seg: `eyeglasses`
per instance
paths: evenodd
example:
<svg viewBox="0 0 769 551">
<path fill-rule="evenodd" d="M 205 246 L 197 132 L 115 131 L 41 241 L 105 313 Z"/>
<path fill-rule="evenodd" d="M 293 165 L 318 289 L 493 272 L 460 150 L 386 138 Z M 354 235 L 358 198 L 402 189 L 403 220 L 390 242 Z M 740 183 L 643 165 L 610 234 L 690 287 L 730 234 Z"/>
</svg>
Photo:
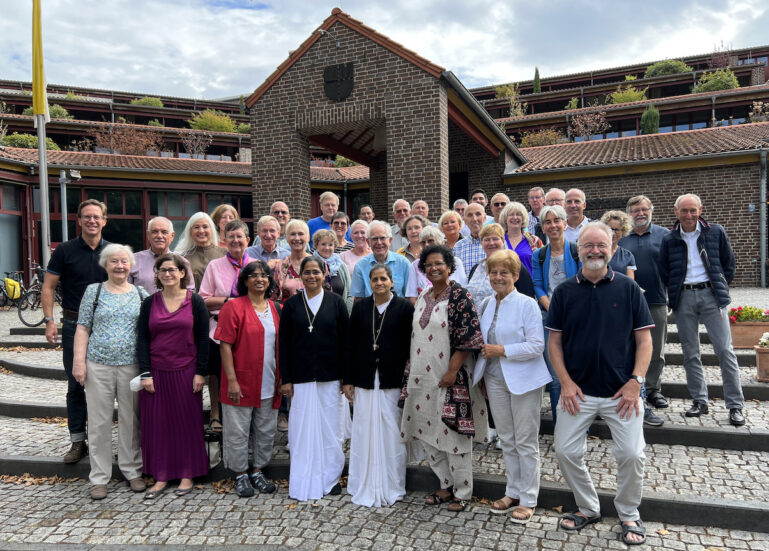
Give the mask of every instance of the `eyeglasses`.
<svg viewBox="0 0 769 551">
<path fill-rule="evenodd" d="M 586 250 L 591 250 L 595 248 L 601 251 L 609 250 L 609 245 L 605 243 L 579 243 L 579 247 Z"/>
<path fill-rule="evenodd" d="M 332 226 L 346 226 L 348 225 L 347 222 L 341 221 L 336 221 L 332 223 Z"/>
<path fill-rule="evenodd" d="M 82 215 L 79 217 L 83 220 L 90 221 L 97 221 L 103 219 L 104 217 L 100 215 Z"/>
<path fill-rule="evenodd" d="M 634 214 L 647 213 L 651 212 L 651 209 L 646 207 L 637 207 L 639 208 L 635 208 L 631 209 L 630 214 Z"/>
<path fill-rule="evenodd" d="M 397 214 L 404 213 L 408 213 L 410 212 L 409 209 L 398 209 L 393 212 Z"/>
<path fill-rule="evenodd" d="M 249 279 L 268 279 L 269 277 L 268 275 L 263 273 L 257 272 L 250 274 L 246 277 Z"/>
<path fill-rule="evenodd" d="M 161 268 L 157 270 L 157 273 L 162 274 L 167 274 L 171 275 L 176 273 L 180 270 L 174 267 L 170 267 L 172 268 Z"/>
<path fill-rule="evenodd" d="M 435 263 L 426 263 L 425 265 L 425 269 L 428 270 L 434 268 L 438 268 L 443 266 L 447 266 L 445 262 L 439 262 Z"/>
</svg>

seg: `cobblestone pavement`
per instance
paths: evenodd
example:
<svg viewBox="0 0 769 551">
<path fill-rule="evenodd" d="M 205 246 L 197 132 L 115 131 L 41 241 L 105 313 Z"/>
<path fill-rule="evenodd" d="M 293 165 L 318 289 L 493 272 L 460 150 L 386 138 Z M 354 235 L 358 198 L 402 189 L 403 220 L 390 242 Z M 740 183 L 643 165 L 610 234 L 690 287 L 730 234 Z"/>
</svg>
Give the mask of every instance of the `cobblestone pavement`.
<svg viewBox="0 0 769 551">
<path fill-rule="evenodd" d="M 646 447 L 645 488 L 656 493 L 697 496 L 706 495 L 715 498 L 762 502 L 769 501 L 769 480 L 758 466 L 769 464 L 769 452 L 740 451 L 654 444 Z M 0 443 L 0 455 L 58 456 L 67 451 L 69 443 L 66 425 L 29 420 L 0 417 L 0 430 L 5 436 Z M 590 438 L 587 442 L 586 462 L 597 488 L 612 491 L 616 489 L 616 466 L 612 451 L 612 441 Z M 476 444 L 473 451 L 474 473 L 504 475 L 505 469 L 501 451 L 494 447 Z M 555 483 L 565 483 L 557 464 L 551 435 L 542 435 L 540 439 L 541 479 Z M 278 433 L 275 441 L 273 458 L 277 460 L 289 460 L 285 433 Z M 113 429 L 113 442 L 117 432 Z M 348 445 L 344 451 L 349 455 Z"/>
<path fill-rule="evenodd" d="M 443 551 L 477 549 L 549 549 L 566 551 L 588 549 L 627 549 L 619 540 L 618 520 L 607 518 L 575 535 L 557 529 L 558 512 L 540 509 L 527 527 L 512 524 L 505 515 L 492 515 L 485 504 L 476 504 L 460 514 L 449 513 L 444 507 L 423 506 L 424 493 L 413 492 L 392 507 L 369 509 L 352 504 L 349 495 L 329 496 L 314 503 L 298 503 L 289 498 L 285 486 L 272 495 L 259 495 L 249 499 L 238 498 L 234 493 L 218 494 L 207 483 L 183 499 L 167 493 L 153 503 L 144 502 L 141 495 L 131 493 L 124 484 L 110 484 L 108 498 L 98 503 L 86 498 L 88 486 L 84 481 L 50 485 L 30 486 L 0 483 L 0 499 L 4 505 L 0 511 L 0 540 L 11 543 L 102 544 L 261 545 L 270 544 L 300 549 L 336 550 L 346 548 L 390 550 L 435 549 Z M 769 550 L 765 534 L 712 528 L 690 527 L 647 522 L 647 549 L 684 549 L 694 551 L 737 549 Z"/>
</svg>

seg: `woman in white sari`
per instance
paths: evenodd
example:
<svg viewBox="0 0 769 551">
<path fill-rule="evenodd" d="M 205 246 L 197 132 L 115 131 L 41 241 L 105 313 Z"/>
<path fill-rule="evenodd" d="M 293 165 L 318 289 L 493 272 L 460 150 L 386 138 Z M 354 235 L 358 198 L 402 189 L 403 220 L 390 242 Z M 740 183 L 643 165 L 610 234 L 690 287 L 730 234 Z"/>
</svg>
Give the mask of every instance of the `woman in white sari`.
<svg viewBox="0 0 769 551">
<path fill-rule="evenodd" d="M 347 343 L 347 359 L 343 390 L 345 395 L 354 405 L 350 454 L 348 489 L 354 503 L 365 506 L 385 506 L 393 504 L 405 496 L 406 448 L 400 437 L 401 412 L 398 406 L 404 371 L 408 361 L 414 308 L 408 300 L 394 295 L 392 272 L 388 265 L 375 265 L 369 275 L 373 295 L 362 299 L 353 306 Z"/>
</svg>

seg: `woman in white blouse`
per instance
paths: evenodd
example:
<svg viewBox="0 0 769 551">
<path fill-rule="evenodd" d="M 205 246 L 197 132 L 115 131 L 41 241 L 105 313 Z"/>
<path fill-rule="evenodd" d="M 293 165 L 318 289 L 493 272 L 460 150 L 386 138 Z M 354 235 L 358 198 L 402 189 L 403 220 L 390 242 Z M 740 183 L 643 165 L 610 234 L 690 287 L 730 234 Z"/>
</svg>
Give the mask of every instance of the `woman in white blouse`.
<svg viewBox="0 0 769 551">
<path fill-rule="evenodd" d="M 481 357 L 475 368 L 474 383 L 484 379 L 492 413 L 505 460 L 507 481 L 505 496 L 493 503 L 491 509 L 493 513 L 511 512 L 512 523 L 527 524 L 531 518 L 537 503 L 539 488 L 539 453 L 538 438 L 540 423 L 540 409 L 544 386 L 551 381 L 543 356 L 544 336 L 539 307 L 535 300 L 516 291 L 515 283 L 521 270 L 521 262 L 517 254 L 510 250 L 501 250 L 494 253 L 486 259 L 486 269 L 494 294 L 486 299 L 480 309 L 480 325 L 484 340 Z"/>
</svg>

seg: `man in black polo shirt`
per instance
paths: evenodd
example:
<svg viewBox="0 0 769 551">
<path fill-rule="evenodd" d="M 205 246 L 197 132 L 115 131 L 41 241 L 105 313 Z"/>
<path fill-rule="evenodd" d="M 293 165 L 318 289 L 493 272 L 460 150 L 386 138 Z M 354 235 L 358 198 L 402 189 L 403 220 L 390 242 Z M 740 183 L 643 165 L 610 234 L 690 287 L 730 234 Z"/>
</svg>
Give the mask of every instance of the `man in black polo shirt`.
<svg viewBox="0 0 769 551">
<path fill-rule="evenodd" d="M 53 315 L 54 294 L 57 284 L 61 281 L 63 318 L 61 341 L 63 349 L 63 362 L 68 381 L 68 388 L 66 400 L 68 419 L 68 426 L 72 443 L 70 450 L 63 457 L 64 463 L 75 463 L 87 454 L 87 440 L 86 425 L 87 414 L 84 387 L 72 377 L 74 338 L 81 299 L 87 286 L 92 283 L 101 282 L 107 279 L 106 271 L 98 264 L 99 256 L 104 246 L 108 244 L 102 237 L 102 231 L 107 219 L 107 206 L 95 199 L 88 199 L 78 206 L 78 224 L 81 229 L 81 236 L 60 244 L 53 253 L 48 265 L 41 298 L 46 324 L 46 338 L 51 344 L 58 340 L 57 328 Z"/>
<path fill-rule="evenodd" d="M 644 469 L 643 407 L 640 392 L 651 357 L 652 345 L 650 331 L 654 323 L 639 286 L 632 280 L 608 267 L 611 256 L 611 230 L 601 222 L 590 222 L 578 233 L 579 252 L 582 268 L 576 277 L 568 279 L 556 288 L 551 300 L 546 327 L 550 332 L 548 349 L 551 361 L 561 383 L 560 414 L 555 429 L 554 447 L 561 471 L 574 494 L 579 510 L 562 518 L 560 525 L 565 530 L 578 530 L 601 519 L 599 500 L 584 462 L 586 431 L 597 415 L 601 415 L 611 430 L 618 470 L 615 506 L 621 522 L 622 540 L 629 545 L 645 541 L 645 532 L 637 508 L 641 501 Z"/>
</svg>

